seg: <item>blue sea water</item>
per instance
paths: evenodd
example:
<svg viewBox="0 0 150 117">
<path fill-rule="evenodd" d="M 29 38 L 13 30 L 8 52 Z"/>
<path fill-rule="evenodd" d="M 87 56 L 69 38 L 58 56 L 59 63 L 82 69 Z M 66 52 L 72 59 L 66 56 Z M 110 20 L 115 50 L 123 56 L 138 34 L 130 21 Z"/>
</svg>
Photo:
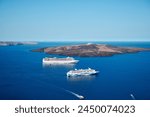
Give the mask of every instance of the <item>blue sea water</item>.
<svg viewBox="0 0 150 117">
<path fill-rule="evenodd" d="M 75 59 L 81 60 L 76 65 L 72 66 L 46 66 L 42 65 L 42 58 L 47 56 L 50 57 L 56 56 L 57 57 L 62 57 L 64 56 L 52 55 L 48 55 L 44 53 L 32 52 L 30 50 L 42 47 L 55 46 L 66 45 L 70 45 L 82 43 L 86 43 L 84 42 L 42 42 L 36 45 L 30 45 L 14 46 L 0 47 L 0 99 L 13 100 L 60 100 L 73 100 L 78 98 L 67 91 L 68 90 L 83 96 L 88 100 L 132 100 L 132 93 L 137 100 L 150 100 L 150 52 L 141 52 L 137 53 L 116 55 L 109 57 L 75 57 Z M 66 72 L 72 69 L 87 68 L 89 67 L 97 70 L 101 72 L 98 75 L 84 78 L 85 77 L 81 77 L 77 79 L 73 78 L 66 78 Z M 102 43 L 120 46 L 139 47 L 150 48 L 150 42 L 96 42 L 98 43 Z"/>
</svg>

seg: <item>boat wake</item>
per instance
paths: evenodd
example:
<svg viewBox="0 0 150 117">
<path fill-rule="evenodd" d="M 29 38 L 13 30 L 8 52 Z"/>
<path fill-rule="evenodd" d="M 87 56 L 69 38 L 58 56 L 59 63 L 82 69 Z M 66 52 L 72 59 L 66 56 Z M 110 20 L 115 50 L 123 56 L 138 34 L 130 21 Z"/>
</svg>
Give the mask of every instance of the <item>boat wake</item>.
<svg viewBox="0 0 150 117">
<path fill-rule="evenodd" d="M 78 94 L 68 90 L 64 90 L 67 92 L 75 96 L 80 99 L 84 99 L 84 96 Z"/>
<path fill-rule="evenodd" d="M 135 99 L 135 98 L 133 94 L 130 94 L 131 97 L 134 101 Z"/>
</svg>

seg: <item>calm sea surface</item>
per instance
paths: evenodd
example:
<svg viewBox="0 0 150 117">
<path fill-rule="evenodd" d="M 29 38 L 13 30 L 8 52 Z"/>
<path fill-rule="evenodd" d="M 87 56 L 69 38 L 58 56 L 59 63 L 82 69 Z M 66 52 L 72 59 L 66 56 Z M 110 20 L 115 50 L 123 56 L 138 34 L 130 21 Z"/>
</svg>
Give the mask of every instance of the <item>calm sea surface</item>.
<svg viewBox="0 0 150 117">
<path fill-rule="evenodd" d="M 81 60 L 76 65 L 72 66 L 46 66 L 42 65 L 42 58 L 47 56 L 48 57 L 63 57 L 56 55 L 48 55 L 44 53 L 40 53 L 32 52 L 30 50 L 42 47 L 68 45 L 78 44 L 84 42 L 64 42 L 60 43 L 54 42 L 44 42 L 37 45 L 8 46 L 6 47 L 0 47 L 0 99 L 27 100 L 29 99 L 34 100 L 42 100 L 60 99 L 67 100 L 78 99 L 76 96 L 71 94 L 66 90 L 82 95 L 89 100 L 117 100 L 115 99 L 124 100 L 132 100 L 131 93 L 138 100 L 145 100 L 150 99 L 150 52 L 142 52 L 129 54 L 115 55 L 111 57 L 75 57 L 75 59 Z M 87 77 L 71 78 L 66 78 L 66 72 L 73 69 L 87 68 L 89 67 L 97 70 L 101 72 L 96 76 Z M 150 48 L 150 42 L 96 42 L 99 43 L 105 43 L 113 45 L 121 46 L 138 47 Z"/>
</svg>

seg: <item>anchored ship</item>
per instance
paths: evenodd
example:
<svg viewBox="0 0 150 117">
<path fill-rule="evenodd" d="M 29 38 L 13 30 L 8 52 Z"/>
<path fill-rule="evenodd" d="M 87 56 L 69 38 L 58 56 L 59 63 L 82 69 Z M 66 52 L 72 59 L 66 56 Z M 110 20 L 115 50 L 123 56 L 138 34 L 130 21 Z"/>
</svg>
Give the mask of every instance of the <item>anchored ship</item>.
<svg viewBox="0 0 150 117">
<path fill-rule="evenodd" d="M 67 71 L 67 75 L 68 77 L 75 76 L 84 76 L 93 75 L 98 73 L 100 72 L 93 69 L 89 68 L 87 69 L 82 69 L 76 70 L 78 69 L 72 70 L 71 69 L 68 73 Z"/>
<path fill-rule="evenodd" d="M 61 58 L 55 58 L 57 57 L 50 58 L 47 57 L 43 58 L 43 63 L 46 64 L 74 64 L 78 62 L 80 60 L 75 60 L 75 59 L 71 57 Z"/>
</svg>

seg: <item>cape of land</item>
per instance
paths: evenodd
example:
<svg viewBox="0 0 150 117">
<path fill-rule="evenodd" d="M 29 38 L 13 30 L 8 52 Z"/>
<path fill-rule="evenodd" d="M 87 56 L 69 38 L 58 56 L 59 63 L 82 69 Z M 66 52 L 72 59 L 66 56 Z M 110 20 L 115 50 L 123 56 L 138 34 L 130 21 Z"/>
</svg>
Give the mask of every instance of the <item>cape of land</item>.
<svg viewBox="0 0 150 117">
<path fill-rule="evenodd" d="M 7 41 L 0 41 L 0 46 L 9 46 L 22 45 L 30 45 L 37 44 L 37 42 L 21 42 Z"/>
<path fill-rule="evenodd" d="M 150 51 L 150 49 L 148 48 L 143 48 L 127 47 L 121 47 L 115 46 L 104 44 L 92 44 L 88 43 L 88 44 L 75 45 L 67 46 L 51 47 L 48 47 L 31 50 L 34 52 L 43 52 L 49 54 L 53 54 L 69 56 L 79 56 L 86 57 L 103 56 L 111 56 L 116 54 L 133 53 L 144 51 Z"/>
</svg>

